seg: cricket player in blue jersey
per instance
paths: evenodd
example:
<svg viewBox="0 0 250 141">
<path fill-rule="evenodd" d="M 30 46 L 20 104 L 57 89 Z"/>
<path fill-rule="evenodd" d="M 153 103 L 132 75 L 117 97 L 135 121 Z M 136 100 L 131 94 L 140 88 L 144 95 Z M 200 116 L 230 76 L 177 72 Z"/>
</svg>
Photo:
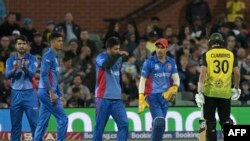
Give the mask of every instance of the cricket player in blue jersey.
<svg viewBox="0 0 250 141">
<path fill-rule="evenodd" d="M 61 93 L 59 89 L 58 79 L 59 75 L 59 63 L 57 53 L 57 51 L 61 50 L 63 43 L 63 37 L 61 34 L 57 33 L 52 33 L 50 36 L 50 46 L 51 46 L 43 55 L 41 65 L 40 80 L 38 90 L 38 95 L 40 102 L 40 113 L 38 121 L 38 125 L 36 129 L 35 136 L 35 141 L 42 141 L 43 139 L 44 134 L 48 125 L 48 124 L 51 114 L 55 116 L 57 124 L 57 141 L 65 141 L 66 137 L 68 123 L 68 119 L 66 114 L 65 114 L 62 102 L 64 100 Z"/>
<path fill-rule="evenodd" d="M 28 45 L 28 41 L 26 37 L 21 35 L 15 39 L 15 47 L 17 51 L 17 54 L 12 56 L 7 59 L 6 66 L 6 77 L 10 79 L 12 83 L 11 88 L 11 100 L 10 104 L 11 128 L 11 140 L 14 141 L 20 141 L 22 125 L 22 122 L 23 112 L 25 112 L 29 122 L 33 138 L 36 129 L 38 116 L 38 101 L 35 90 L 33 87 L 32 82 L 32 78 L 34 75 L 36 71 L 37 67 L 37 58 L 31 54 L 27 53 Z"/>
<path fill-rule="evenodd" d="M 96 112 L 96 121 L 94 130 L 94 134 L 93 141 L 102 141 L 102 136 L 107 122 L 111 114 L 118 127 L 117 141 L 126 141 L 128 137 L 128 120 L 126 112 L 125 107 L 121 98 L 122 91 L 121 90 L 121 74 L 120 70 L 122 65 L 122 56 L 128 56 L 128 52 L 120 50 L 120 42 L 118 38 L 114 37 L 110 37 L 106 42 L 106 51 L 98 55 L 96 59 L 96 77 L 97 75 L 96 84 L 95 96 Z"/>
<path fill-rule="evenodd" d="M 166 56 L 168 45 L 168 41 L 163 38 L 157 40 L 155 44 L 156 46 L 156 55 L 154 55 L 150 58 L 145 61 L 142 68 L 140 81 L 139 86 L 139 113 L 143 112 L 144 108 L 148 106 L 153 120 L 152 126 L 152 130 L 151 141 L 162 141 L 164 130 L 165 132 L 165 118 L 167 113 L 169 101 L 170 102 L 174 101 L 175 95 L 177 93 L 180 81 L 175 60 L 173 58 Z"/>
</svg>

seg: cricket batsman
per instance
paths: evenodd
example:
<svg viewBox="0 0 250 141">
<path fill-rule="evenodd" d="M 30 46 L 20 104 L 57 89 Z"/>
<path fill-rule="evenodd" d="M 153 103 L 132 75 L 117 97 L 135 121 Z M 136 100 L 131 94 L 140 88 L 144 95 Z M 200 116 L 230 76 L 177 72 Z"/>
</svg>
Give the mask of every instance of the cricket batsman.
<svg viewBox="0 0 250 141">
<path fill-rule="evenodd" d="M 38 121 L 38 125 L 35 134 L 35 141 L 42 141 L 50 118 L 51 114 L 56 118 L 57 126 L 57 141 L 65 141 L 66 137 L 68 122 L 68 118 L 64 111 L 63 104 L 62 106 L 62 101 L 64 100 L 61 93 L 59 89 L 58 79 L 59 75 L 59 63 L 57 53 L 57 51 L 61 50 L 63 43 L 63 37 L 61 34 L 57 33 L 52 33 L 50 36 L 50 46 L 51 46 L 43 55 L 41 65 L 41 70 L 39 86 L 38 91 L 38 95 L 40 102 L 40 113 Z"/>
<path fill-rule="evenodd" d="M 11 140 L 14 141 L 20 141 L 21 136 L 22 122 L 23 113 L 25 112 L 26 115 L 31 129 L 32 134 L 33 138 L 36 129 L 38 116 L 38 102 L 35 90 L 33 87 L 32 82 L 32 78 L 34 75 L 36 71 L 37 67 L 37 58 L 31 54 L 27 53 L 28 45 L 28 41 L 26 37 L 22 35 L 15 39 L 15 47 L 17 51 L 17 54 L 12 56 L 7 59 L 6 66 L 6 77 L 10 79 L 12 83 L 11 88 L 10 114 L 11 120 Z"/>
<path fill-rule="evenodd" d="M 230 118 L 231 108 L 231 99 L 236 100 L 240 97 L 241 91 L 239 88 L 240 78 L 240 74 L 236 58 L 233 53 L 224 47 L 224 39 L 220 33 L 214 33 L 210 36 L 209 43 L 210 50 L 209 50 L 203 54 L 201 64 L 201 68 L 198 85 L 198 94 L 195 95 L 195 99 L 198 106 L 199 107 L 203 108 L 203 113 L 207 128 L 206 135 L 206 139 L 210 141 L 217 141 L 216 126 L 216 121 L 215 114 L 217 109 L 220 121 L 220 124 L 222 127 L 227 124 L 233 124 Z M 232 82 L 232 72 L 234 75 L 234 82 L 233 84 L 234 86 L 231 90 Z"/>
<path fill-rule="evenodd" d="M 160 38 L 155 42 L 156 50 L 156 55 L 154 55 L 150 58 L 145 61 L 142 68 L 140 81 L 139 86 L 139 113 L 143 112 L 145 107 L 149 106 L 149 108 L 153 121 L 152 126 L 152 130 L 151 141 L 162 141 L 164 130 L 165 132 L 165 118 L 167 114 L 168 106 L 169 102 L 173 102 L 175 99 L 175 94 L 177 93 L 180 82 L 179 75 L 178 75 L 176 63 L 174 59 L 166 55 L 168 46 L 168 42 L 165 38 Z M 170 83 L 173 79 L 173 84 Z"/>
</svg>

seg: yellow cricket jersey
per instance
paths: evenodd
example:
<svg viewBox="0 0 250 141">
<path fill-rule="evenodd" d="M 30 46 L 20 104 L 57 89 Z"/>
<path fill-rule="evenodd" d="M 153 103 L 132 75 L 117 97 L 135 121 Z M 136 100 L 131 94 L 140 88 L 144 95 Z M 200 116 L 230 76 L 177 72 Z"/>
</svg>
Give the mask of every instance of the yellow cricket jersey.
<svg viewBox="0 0 250 141">
<path fill-rule="evenodd" d="M 152 54 L 156 49 L 155 42 L 147 41 L 146 46 L 146 47 Z"/>
<path fill-rule="evenodd" d="M 205 53 L 203 54 L 202 61 L 202 65 L 207 67 L 205 84 L 204 85 L 204 95 L 209 96 L 207 97 L 225 98 L 227 99 L 231 97 L 232 74 L 233 68 L 237 66 L 237 62 L 233 53 L 225 48 L 217 47 L 211 49 Z"/>
<path fill-rule="evenodd" d="M 232 9 L 232 13 L 228 14 L 227 17 L 228 22 L 234 22 L 236 17 L 241 17 L 242 19 L 244 15 L 243 14 L 239 14 L 236 12 L 246 8 L 245 3 L 240 0 L 236 2 L 234 1 L 228 1 L 226 4 L 226 6 L 227 10 L 230 6 L 234 7 Z"/>
</svg>

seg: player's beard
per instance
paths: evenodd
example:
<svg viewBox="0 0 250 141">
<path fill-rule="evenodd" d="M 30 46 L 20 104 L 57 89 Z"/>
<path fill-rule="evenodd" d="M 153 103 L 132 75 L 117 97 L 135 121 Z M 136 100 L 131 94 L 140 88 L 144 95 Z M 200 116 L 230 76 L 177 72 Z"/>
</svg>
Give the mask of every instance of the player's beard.
<svg viewBox="0 0 250 141">
<path fill-rule="evenodd" d="M 26 52 L 27 51 L 23 48 L 20 48 L 18 51 L 18 52 L 20 55 L 24 55 Z"/>
<path fill-rule="evenodd" d="M 163 52 L 159 51 L 158 53 L 157 51 L 157 57 L 160 59 L 164 58 L 164 56 Z"/>
</svg>

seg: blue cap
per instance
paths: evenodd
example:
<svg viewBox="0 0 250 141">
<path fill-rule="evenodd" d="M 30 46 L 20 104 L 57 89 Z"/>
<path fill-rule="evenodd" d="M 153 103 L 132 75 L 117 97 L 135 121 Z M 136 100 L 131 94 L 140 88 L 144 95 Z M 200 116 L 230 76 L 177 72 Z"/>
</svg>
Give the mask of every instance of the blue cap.
<svg viewBox="0 0 250 141">
<path fill-rule="evenodd" d="M 32 19 L 29 18 L 25 18 L 23 22 L 24 25 L 29 25 L 33 23 Z"/>
</svg>

